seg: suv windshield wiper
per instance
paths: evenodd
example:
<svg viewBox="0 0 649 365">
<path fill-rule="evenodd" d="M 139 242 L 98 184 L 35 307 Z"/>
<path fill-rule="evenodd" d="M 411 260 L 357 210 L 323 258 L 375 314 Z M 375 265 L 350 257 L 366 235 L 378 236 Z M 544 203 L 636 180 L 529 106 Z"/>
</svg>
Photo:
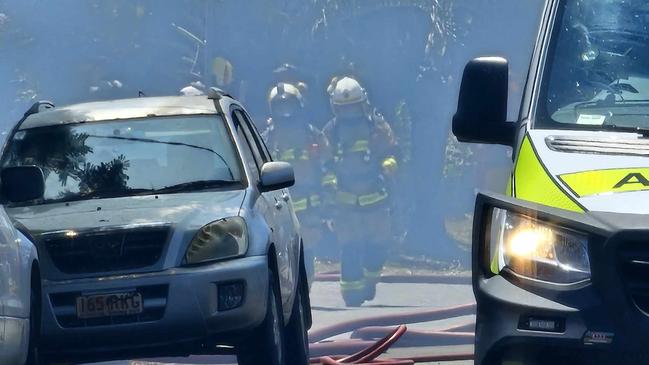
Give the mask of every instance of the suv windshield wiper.
<svg viewBox="0 0 649 365">
<path fill-rule="evenodd" d="M 89 135 L 89 137 L 96 138 L 107 139 L 111 139 L 131 141 L 150 143 L 170 145 L 179 146 L 183 146 L 209 152 L 217 156 L 223 164 L 227 168 L 230 178 L 234 179 L 234 175 L 229 165 L 225 159 L 221 154 L 210 148 L 180 142 L 158 141 L 160 140 L 133 137 L 111 136 Z"/>
<path fill-rule="evenodd" d="M 101 199 L 125 197 L 137 195 L 159 194 L 198 190 L 229 187 L 242 185 L 241 181 L 229 180 L 200 180 L 177 184 L 156 189 L 144 188 L 130 188 L 122 190 L 106 191 L 101 190 L 75 194 L 58 198 L 43 200 L 43 203 L 54 203 L 78 201 L 96 199 Z"/>
<path fill-rule="evenodd" d="M 172 185 L 157 189 L 148 190 L 149 192 L 158 193 L 169 193 L 187 191 L 199 190 L 213 188 L 220 188 L 236 186 L 240 186 L 242 182 L 233 180 L 200 180 L 196 181 L 193 181 Z"/>
<path fill-rule="evenodd" d="M 85 200 L 98 199 L 102 199 L 124 197 L 146 193 L 149 193 L 153 190 L 149 189 L 144 189 L 136 188 L 132 189 L 128 188 L 128 189 L 109 191 L 103 191 L 101 190 L 84 193 L 79 193 L 52 199 L 44 199 L 43 202 L 50 203 L 68 202 Z"/>
</svg>

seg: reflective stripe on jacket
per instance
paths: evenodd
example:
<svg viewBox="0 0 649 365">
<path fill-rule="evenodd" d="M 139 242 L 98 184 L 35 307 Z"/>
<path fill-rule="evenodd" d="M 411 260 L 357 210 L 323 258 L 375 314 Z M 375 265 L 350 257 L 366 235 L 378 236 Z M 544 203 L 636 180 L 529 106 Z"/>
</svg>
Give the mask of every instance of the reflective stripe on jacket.
<svg viewBox="0 0 649 365">
<path fill-rule="evenodd" d="M 321 200 L 319 195 L 314 194 L 309 197 L 299 198 L 293 200 L 293 206 L 296 213 L 305 211 L 310 208 L 315 208 L 321 206 Z"/>
<path fill-rule="evenodd" d="M 374 193 L 359 195 L 347 192 L 341 191 L 336 192 L 336 201 L 341 204 L 350 205 L 356 205 L 364 207 L 377 204 L 383 202 L 390 196 L 386 190 L 382 190 Z"/>
</svg>

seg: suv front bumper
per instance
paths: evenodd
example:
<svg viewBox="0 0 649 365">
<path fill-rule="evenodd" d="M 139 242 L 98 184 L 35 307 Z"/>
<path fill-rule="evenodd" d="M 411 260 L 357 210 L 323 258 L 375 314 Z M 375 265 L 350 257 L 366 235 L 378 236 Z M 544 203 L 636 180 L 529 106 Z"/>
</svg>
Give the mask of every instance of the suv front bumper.
<svg viewBox="0 0 649 365">
<path fill-rule="evenodd" d="M 125 354 L 132 356 L 148 356 L 148 349 L 164 355 L 183 355 L 195 351 L 198 345 L 235 342 L 237 335 L 243 334 L 259 325 L 263 320 L 266 313 L 268 282 L 267 256 L 253 256 L 191 268 L 175 268 L 160 272 L 57 282 L 47 282 L 43 283 L 42 340 L 42 351 L 57 358 L 83 358 L 82 355 L 95 354 L 99 357 L 119 357 Z M 118 317 L 100 322 L 89 320 L 81 320 L 76 317 L 75 300 L 80 295 L 123 292 L 134 290 L 142 292 L 144 314 L 126 323 Z M 243 301 L 239 307 L 228 310 L 219 310 L 219 286 L 231 283 L 240 283 L 244 288 Z"/>
</svg>

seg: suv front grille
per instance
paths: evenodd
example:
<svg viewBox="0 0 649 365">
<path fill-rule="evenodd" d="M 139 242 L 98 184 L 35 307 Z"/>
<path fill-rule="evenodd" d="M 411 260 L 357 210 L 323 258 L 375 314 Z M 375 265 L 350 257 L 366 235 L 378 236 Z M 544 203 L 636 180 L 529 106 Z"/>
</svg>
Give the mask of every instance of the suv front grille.
<svg viewBox="0 0 649 365">
<path fill-rule="evenodd" d="M 620 245 L 619 252 L 619 268 L 628 293 L 639 309 L 649 315 L 649 244 L 645 242 L 631 242 Z"/>
<path fill-rule="evenodd" d="M 168 292 L 168 285 L 137 286 L 136 292 L 142 295 L 143 305 L 143 312 L 135 315 L 116 316 L 87 319 L 80 319 L 77 314 L 76 309 L 76 303 L 77 297 L 81 296 L 82 292 L 74 292 L 50 294 L 50 299 L 57 322 L 64 328 L 87 327 L 146 322 L 150 322 L 160 320 L 164 315 L 167 302 Z"/>
<path fill-rule="evenodd" d="M 170 229 L 168 226 L 150 226 L 125 229 L 79 233 L 75 235 L 57 234 L 43 236 L 43 243 L 53 263 L 60 272 L 67 274 L 81 274 L 123 271 L 145 268 L 154 265 L 161 259 L 167 242 Z"/>
</svg>

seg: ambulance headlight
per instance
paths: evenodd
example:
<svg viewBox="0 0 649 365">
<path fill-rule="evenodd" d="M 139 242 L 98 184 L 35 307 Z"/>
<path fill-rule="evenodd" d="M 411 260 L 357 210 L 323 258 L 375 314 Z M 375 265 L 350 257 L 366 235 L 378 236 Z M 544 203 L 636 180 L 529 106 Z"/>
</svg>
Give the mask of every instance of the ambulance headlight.
<svg viewBox="0 0 649 365">
<path fill-rule="evenodd" d="M 487 233 L 489 245 L 488 252 L 490 271 L 495 274 L 499 274 L 503 269 L 508 269 L 518 275 L 537 280 L 562 284 L 569 284 L 584 281 L 590 278 L 590 267 L 587 236 L 578 232 L 549 224 L 528 216 L 510 212 L 504 209 L 494 208 L 492 211 L 490 229 Z"/>
</svg>

